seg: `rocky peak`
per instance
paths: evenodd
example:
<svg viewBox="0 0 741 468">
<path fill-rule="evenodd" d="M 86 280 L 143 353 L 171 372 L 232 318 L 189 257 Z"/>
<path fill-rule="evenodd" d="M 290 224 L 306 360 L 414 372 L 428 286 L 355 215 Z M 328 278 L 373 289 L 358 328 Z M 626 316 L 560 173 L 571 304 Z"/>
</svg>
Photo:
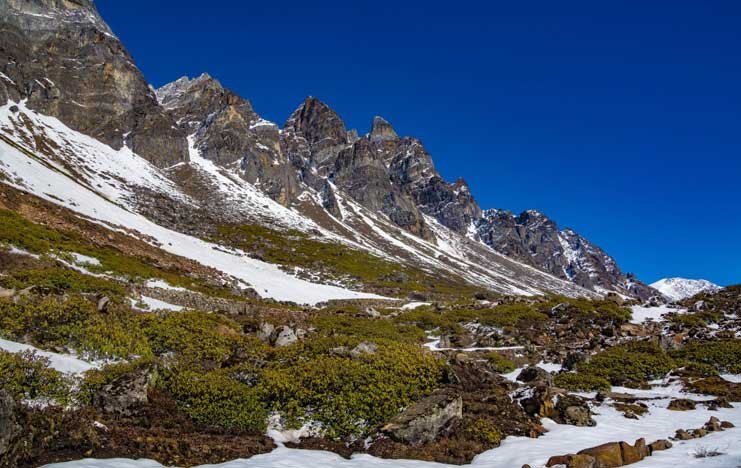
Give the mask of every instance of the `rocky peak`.
<svg viewBox="0 0 741 468">
<path fill-rule="evenodd" d="M 371 142 L 375 143 L 385 141 L 397 141 L 399 138 L 391 124 L 380 116 L 375 116 L 373 119 L 370 137 Z"/>
<path fill-rule="evenodd" d="M 646 298 L 656 294 L 652 289 L 636 280 L 628 278 L 619 268 L 615 260 L 601 249 L 571 229 L 559 230 L 556 222 L 537 210 L 528 210 L 516 215 L 509 211 L 493 209 L 484 211 L 482 218 L 476 224 L 478 238 L 500 253 L 592 290 L 611 290 L 630 295 Z"/>
<path fill-rule="evenodd" d="M 185 133 L 175 127 L 159 104 L 128 52 L 100 17 L 93 3 L 88 0 L 0 0 L 0 35 L 3 39 L 0 49 L 0 71 L 9 78 L 0 80 L 0 105 L 10 101 L 26 100 L 29 107 L 43 114 L 55 117 L 73 129 L 91 136 L 118 150 L 125 145 L 157 166 L 165 167 L 188 159 Z"/>
<path fill-rule="evenodd" d="M 306 140 L 308 144 L 315 163 L 321 165 L 332 161 L 342 148 L 348 144 L 348 133 L 342 120 L 337 113 L 324 103 L 313 96 L 309 96 L 293 113 L 285 123 L 284 130 L 289 133 Z"/>
</svg>

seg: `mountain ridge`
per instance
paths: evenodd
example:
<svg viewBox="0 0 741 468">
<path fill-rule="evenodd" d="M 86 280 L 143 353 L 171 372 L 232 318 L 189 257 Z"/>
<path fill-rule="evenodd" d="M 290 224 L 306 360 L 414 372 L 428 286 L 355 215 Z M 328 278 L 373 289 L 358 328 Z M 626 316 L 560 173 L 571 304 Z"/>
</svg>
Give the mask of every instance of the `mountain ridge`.
<svg viewBox="0 0 741 468">
<path fill-rule="evenodd" d="M 403 262 L 443 268 L 441 260 L 451 254 L 461 266 L 475 264 L 479 273 L 460 272 L 474 282 L 495 285 L 497 281 L 545 284 L 512 263 L 504 277 L 491 265 L 503 262 L 494 252 L 601 295 L 610 292 L 645 299 L 656 292 L 621 272 L 612 258 L 577 234 L 565 236 L 574 244 L 566 250 L 567 239 L 543 237 L 542 227 L 526 221 L 513 228 L 486 218 L 463 178 L 450 184 L 440 176 L 422 142 L 415 137 L 400 137 L 389 121 L 375 115 L 368 133 L 362 135 L 347 129 L 341 117 L 321 100 L 309 95 L 281 126 L 259 117 L 248 100 L 227 89 L 207 73 L 194 78 L 183 77 L 156 90 L 150 88 L 124 47 L 98 15 L 93 2 L 74 3 L 40 0 L 29 4 L 3 0 L 7 10 L 3 17 L 3 28 L 13 30 L 17 38 L 2 52 L 8 58 L 0 85 L 0 103 L 27 100 L 29 109 L 57 118 L 75 130 L 88 134 L 115 149 L 127 148 L 151 162 L 175 185 L 177 194 L 170 189 L 152 191 L 133 180 L 130 184 L 132 207 L 173 228 L 202 235 L 211 235 L 214 223 L 255 222 L 281 225 L 281 221 L 269 212 L 266 217 L 245 210 L 235 193 L 246 193 L 247 184 L 294 212 L 323 227 L 320 235 L 352 244 Z M 79 52 L 79 47 L 88 47 L 119 67 L 109 70 L 95 62 L 80 68 L 93 97 L 79 102 L 69 97 L 81 84 L 55 72 L 61 63 Z M 54 43 L 53 53 L 41 53 L 40 65 L 34 68 L 10 66 L 16 57 L 23 64 L 45 40 Z M 51 72 L 58 94 L 37 93 L 23 83 L 44 81 Z M 561 258 L 578 251 L 580 261 L 554 262 L 542 253 L 560 250 Z M 35 19 L 39 8 L 55 18 L 85 18 L 77 22 Z M 74 46 L 68 41 L 68 32 L 77 27 L 85 32 Z M 111 102 L 99 99 L 118 85 L 122 91 Z M 358 210 L 390 220 L 383 228 Z M 562 290 L 551 279 L 544 282 L 554 284 L 547 292 Z M 29 32 L 22 27 L 26 22 L 38 26 Z M 58 102 L 77 103 L 59 107 Z"/>
</svg>

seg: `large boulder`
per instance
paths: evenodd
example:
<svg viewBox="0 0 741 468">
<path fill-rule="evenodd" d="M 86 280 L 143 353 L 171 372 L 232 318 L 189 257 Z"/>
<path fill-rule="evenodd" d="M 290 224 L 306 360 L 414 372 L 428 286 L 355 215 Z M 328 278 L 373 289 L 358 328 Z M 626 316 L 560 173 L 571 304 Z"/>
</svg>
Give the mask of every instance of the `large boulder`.
<svg viewBox="0 0 741 468">
<path fill-rule="evenodd" d="M 585 399 L 575 395 L 566 394 L 564 395 L 559 395 L 555 407 L 558 417 L 556 421 L 562 424 L 568 424 L 578 426 L 595 426 L 596 422 L 592 419 L 592 415 L 590 407 Z"/>
<path fill-rule="evenodd" d="M 583 455 L 589 455 L 595 458 L 594 468 L 615 468 L 624 465 L 621 444 L 617 442 L 611 442 L 583 450 L 577 453 Z"/>
<path fill-rule="evenodd" d="M 548 385 L 552 385 L 553 379 L 552 374 L 545 370 L 539 367 L 535 366 L 529 366 L 520 372 L 516 379 L 521 382 L 528 383 L 542 383 Z"/>
<path fill-rule="evenodd" d="M 546 464 L 547 467 L 560 466 L 565 466 L 568 468 L 595 468 L 595 458 L 590 455 L 582 454 L 569 454 L 567 455 L 551 457 Z"/>
<path fill-rule="evenodd" d="M 432 441 L 462 418 L 462 411 L 463 405 L 461 396 L 446 392 L 438 392 L 413 404 L 383 427 L 382 431 L 398 441 L 411 444 L 418 444 Z"/>
<path fill-rule="evenodd" d="M 148 392 L 152 379 L 153 371 L 150 367 L 145 367 L 119 377 L 115 379 L 110 383 L 102 387 L 93 394 L 92 401 L 93 406 L 105 412 L 126 415 L 131 415 L 136 408 L 148 402 Z"/>
</svg>

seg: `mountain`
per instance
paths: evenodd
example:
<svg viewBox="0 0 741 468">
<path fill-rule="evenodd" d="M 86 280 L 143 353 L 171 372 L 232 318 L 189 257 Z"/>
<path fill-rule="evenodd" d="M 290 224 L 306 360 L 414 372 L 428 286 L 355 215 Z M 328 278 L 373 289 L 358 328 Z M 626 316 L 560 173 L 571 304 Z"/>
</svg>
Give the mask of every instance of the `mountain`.
<svg viewBox="0 0 741 468">
<path fill-rule="evenodd" d="M 679 278 L 664 278 L 649 285 L 653 288 L 659 291 L 659 292 L 673 301 L 679 301 L 693 296 L 701 292 L 714 292 L 723 288 L 709 281 L 702 279 L 697 280 L 693 279 Z"/>
<path fill-rule="evenodd" d="M 4 183 L 83 213 L 91 195 L 119 206 L 173 232 L 245 249 L 250 256 L 275 260 L 283 269 L 317 281 L 385 294 L 399 294 L 410 275 L 393 275 L 395 283 L 368 278 L 331 258 L 297 260 L 266 253 L 265 247 L 223 234 L 240 226 L 261 226 L 285 242 L 296 237 L 350 249 L 415 271 L 424 281 L 424 291 L 440 291 L 434 284 L 441 277 L 452 283 L 507 294 L 603 295 L 609 292 L 642 299 L 657 293 L 629 274 L 623 274 L 612 257 L 572 230 L 559 230 L 554 222 L 533 209 L 517 216 L 502 210 L 482 210 L 464 179 L 449 183 L 437 172 L 432 158 L 419 138 L 400 136 L 388 120 L 374 116 L 367 134 L 348 129 L 340 116 L 327 104 L 310 95 L 281 125 L 263 119 L 249 102 L 206 73 L 194 78 L 183 77 L 156 90 L 150 87 L 121 42 L 100 17 L 91 0 L 0 0 L 0 29 L 4 38 L 0 47 L 0 112 L 2 163 L 0 174 Z M 15 150 L 41 164 L 40 173 L 64 175 L 65 188 L 37 182 Z M 81 187 L 92 193 L 83 197 L 70 187 Z M 57 196 L 56 191 L 71 193 L 68 199 Z"/>
</svg>

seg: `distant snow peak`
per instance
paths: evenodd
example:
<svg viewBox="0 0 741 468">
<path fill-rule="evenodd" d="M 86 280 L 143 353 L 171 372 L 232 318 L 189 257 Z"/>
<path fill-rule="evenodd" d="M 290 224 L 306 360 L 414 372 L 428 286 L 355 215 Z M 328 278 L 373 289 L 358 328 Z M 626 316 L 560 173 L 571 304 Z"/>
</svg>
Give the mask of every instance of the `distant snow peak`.
<svg viewBox="0 0 741 468">
<path fill-rule="evenodd" d="M 712 292 L 721 289 L 721 287 L 709 281 L 702 279 L 670 278 L 665 278 L 649 285 L 654 288 L 672 300 L 677 301 L 693 296 L 701 292 L 706 291 Z"/>
</svg>

